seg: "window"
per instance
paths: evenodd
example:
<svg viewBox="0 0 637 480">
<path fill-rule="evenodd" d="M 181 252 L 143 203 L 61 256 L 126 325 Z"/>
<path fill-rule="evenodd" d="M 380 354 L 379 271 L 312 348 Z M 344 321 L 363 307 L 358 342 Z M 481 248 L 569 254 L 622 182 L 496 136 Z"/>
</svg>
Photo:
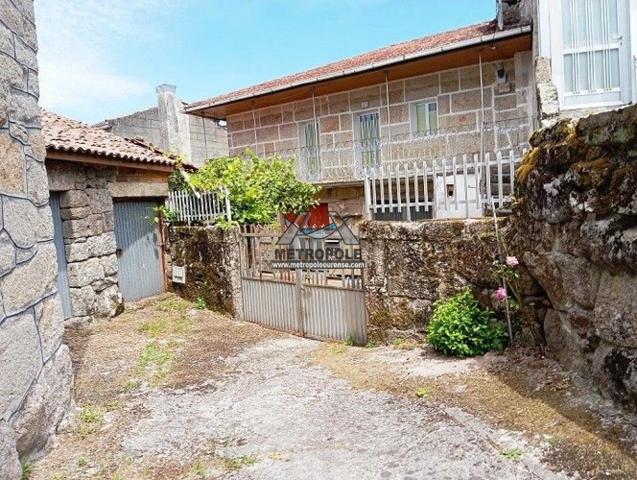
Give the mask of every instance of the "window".
<svg viewBox="0 0 637 480">
<path fill-rule="evenodd" d="M 357 127 L 358 137 L 360 143 L 362 166 L 376 166 L 380 164 L 380 137 L 379 116 L 379 112 L 369 112 L 358 115 L 358 123 Z"/>
<path fill-rule="evenodd" d="M 320 173 L 320 169 L 319 134 L 318 124 L 313 122 L 300 125 L 300 136 L 301 154 L 303 173 L 310 175 L 316 175 Z"/>
<path fill-rule="evenodd" d="M 438 129 L 438 123 L 437 102 L 433 101 L 434 102 L 424 102 L 415 104 L 414 109 L 415 124 L 414 127 L 415 131 L 420 134 L 430 135 L 436 133 Z"/>
<path fill-rule="evenodd" d="M 628 14 L 625 0 L 561 0 L 561 36 L 561 52 L 555 52 L 562 60 L 561 88 L 564 107 L 575 107 L 584 105 L 621 103 L 625 101 L 629 80 L 624 78 L 628 56 L 625 44 L 628 40 L 628 28 L 625 24 Z"/>
</svg>

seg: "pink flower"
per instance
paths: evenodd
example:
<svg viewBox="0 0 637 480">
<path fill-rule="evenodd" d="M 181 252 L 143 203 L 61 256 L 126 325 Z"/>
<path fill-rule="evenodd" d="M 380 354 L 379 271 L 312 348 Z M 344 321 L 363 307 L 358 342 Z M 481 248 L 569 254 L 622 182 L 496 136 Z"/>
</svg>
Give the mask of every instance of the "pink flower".
<svg viewBox="0 0 637 480">
<path fill-rule="evenodd" d="M 503 302 L 506 300 L 507 296 L 507 292 L 506 288 L 502 287 L 501 287 L 497 289 L 496 294 L 496 298 L 499 302 Z"/>
<path fill-rule="evenodd" d="M 507 256 L 506 258 L 506 262 L 507 266 L 511 267 L 511 268 L 515 267 L 519 265 L 519 261 L 518 261 L 517 257 L 513 256 Z"/>
</svg>

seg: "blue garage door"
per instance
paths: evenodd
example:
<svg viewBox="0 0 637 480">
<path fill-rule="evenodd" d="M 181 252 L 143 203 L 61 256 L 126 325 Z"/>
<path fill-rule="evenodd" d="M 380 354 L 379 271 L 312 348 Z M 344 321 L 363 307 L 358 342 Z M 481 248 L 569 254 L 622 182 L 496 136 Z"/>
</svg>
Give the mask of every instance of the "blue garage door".
<svg viewBox="0 0 637 480">
<path fill-rule="evenodd" d="M 114 213 L 115 229 L 119 267 L 119 283 L 121 292 L 125 301 L 133 301 L 162 293 L 164 289 L 164 277 L 162 265 L 163 261 L 161 251 L 159 226 L 152 220 L 156 215 L 154 208 L 159 204 L 155 201 L 119 201 L 114 203 Z"/>
</svg>

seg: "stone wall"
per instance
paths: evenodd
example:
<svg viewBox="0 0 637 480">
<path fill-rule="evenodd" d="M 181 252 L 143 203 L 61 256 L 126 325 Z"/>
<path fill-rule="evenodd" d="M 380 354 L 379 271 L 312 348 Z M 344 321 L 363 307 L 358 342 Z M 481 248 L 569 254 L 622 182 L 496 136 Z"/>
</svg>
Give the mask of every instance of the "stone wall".
<svg viewBox="0 0 637 480">
<path fill-rule="evenodd" d="M 37 47 L 33 3 L 29 0 L 1 0 L 0 6 L 0 294 L 0 479 L 19 480 L 21 472 L 18 458 L 25 460 L 36 455 L 44 449 L 71 403 L 73 376 L 68 347 L 62 343 L 63 321 L 60 303 L 56 288 L 56 255 L 53 240 L 53 224 L 48 198 L 44 143 L 40 131 L 40 111 L 38 107 L 38 75 L 36 53 Z"/>
<path fill-rule="evenodd" d="M 87 322 L 96 317 L 112 317 L 122 309 L 123 302 L 118 283 L 118 261 L 116 255 L 116 242 L 114 230 L 113 203 L 109 187 L 115 181 L 117 174 L 117 167 L 106 167 L 65 162 L 47 161 L 49 189 L 60 193 L 61 216 L 70 293 L 71 313 L 71 320 L 75 322 Z"/>
<path fill-rule="evenodd" d="M 375 221 L 363 222 L 360 227 L 360 235 L 363 257 L 366 262 L 365 275 L 366 300 L 369 312 L 368 336 L 373 340 L 383 340 L 395 334 L 404 334 L 406 330 L 422 332 L 433 310 L 433 304 L 436 300 L 451 296 L 469 286 L 483 304 L 492 306 L 492 295 L 499 284 L 491 275 L 492 264 L 497 257 L 497 245 L 493 219 L 478 220 L 455 220 L 415 222 L 385 222 Z M 501 219 L 500 226 L 504 226 L 506 219 Z"/>
<path fill-rule="evenodd" d="M 171 227 L 168 232 L 170 259 L 169 277 L 173 265 L 186 267 L 186 285 L 171 283 L 174 291 L 185 298 L 193 301 L 200 297 L 204 299 L 208 308 L 224 312 L 233 316 L 240 317 L 242 310 L 240 268 L 239 234 L 237 229 L 225 230 L 215 226 L 208 227 Z"/>
<path fill-rule="evenodd" d="M 565 365 L 594 380 L 600 389 L 633 409 L 637 409 L 637 156 L 637 107 L 630 107 L 618 112 L 603 113 L 577 121 L 561 121 L 551 128 L 536 132 L 531 139 L 533 147 L 519 171 L 516 197 L 513 247 L 518 249 L 525 264 L 547 293 L 551 306 L 543 322 L 548 351 Z"/>
</svg>

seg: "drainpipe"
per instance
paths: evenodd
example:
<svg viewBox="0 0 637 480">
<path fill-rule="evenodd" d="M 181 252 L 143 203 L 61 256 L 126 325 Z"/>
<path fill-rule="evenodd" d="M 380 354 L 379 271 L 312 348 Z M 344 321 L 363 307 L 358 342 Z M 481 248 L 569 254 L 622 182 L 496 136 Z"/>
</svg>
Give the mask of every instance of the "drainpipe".
<svg viewBox="0 0 637 480">
<path fill-rule="evenodd" d="M 391 126 L 390 105 L 389 106 L 390 99 L 388 87 L 388 72 L 386 69 L 384 73 L 385 79 L 386 101 L 387 116 L 388 126 L 389 149 L 390 155 L 390 163 L 393 159 L 392 140 Z M 381 164 L 382 162 L 382 147 L 381 149 Z"/>
</svg>

